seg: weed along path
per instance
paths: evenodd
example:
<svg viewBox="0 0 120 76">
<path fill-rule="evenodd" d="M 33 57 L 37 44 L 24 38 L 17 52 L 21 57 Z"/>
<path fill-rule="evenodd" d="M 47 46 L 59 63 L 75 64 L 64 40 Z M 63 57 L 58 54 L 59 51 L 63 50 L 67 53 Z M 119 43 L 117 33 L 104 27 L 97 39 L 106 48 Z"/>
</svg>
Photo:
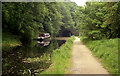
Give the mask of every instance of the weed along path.
<svg viewBox="0 0 120 76">
<path fill-rule="evenodd" d="M 72 73 L 77 74 L 109 74 L 102 66 L 100 62 L 98 62 L 98 60 L 94 57 L 93 56 L 90 50 L 82 43 L 78 37 L 75 37 L 76 39 L 73 44 L 72 57 L 73 65 L 71 69 L 70 70 Z"/>
</svg>

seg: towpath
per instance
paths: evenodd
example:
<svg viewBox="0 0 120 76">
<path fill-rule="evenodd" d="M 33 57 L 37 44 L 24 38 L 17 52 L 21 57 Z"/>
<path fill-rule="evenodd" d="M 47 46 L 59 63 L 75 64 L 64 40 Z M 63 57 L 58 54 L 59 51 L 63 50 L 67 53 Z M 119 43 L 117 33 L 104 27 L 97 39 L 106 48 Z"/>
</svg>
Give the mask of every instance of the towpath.
<svg viewBox="0 0 120 76">
<path fill-rule="evenodd" d="M 106 69 L 104 69 L 100 62 L 94 57 L 89 49 L 82 43 L 78 37 L 75 37 L 76 39 L 73 44 L 72 57 L 73 65 L 71 69 L 70 68 L 71 73 L 78 74 L 109 74 Z"/>
</svg>

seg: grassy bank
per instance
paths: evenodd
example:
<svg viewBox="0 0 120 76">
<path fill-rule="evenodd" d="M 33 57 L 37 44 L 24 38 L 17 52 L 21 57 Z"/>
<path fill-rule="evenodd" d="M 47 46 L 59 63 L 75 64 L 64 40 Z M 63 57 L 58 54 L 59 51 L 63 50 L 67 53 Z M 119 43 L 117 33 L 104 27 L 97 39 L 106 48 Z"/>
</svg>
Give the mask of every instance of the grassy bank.
<svg viewBox="0 0 120 76">
<path fill-rule="evenodd" d="M 21 43 L 18 36 L 13 35 L 9 33 L 4 33 L 3 31 L 2 36 L 2 50 L 7 50 L 11 48 L 13 48 L 17 46 L 20 46 L 21 44 Z"/>
<path fill-rule="evenodd" d="M 66 43 L 61 46 L 60 49 L 57 49 L 53 51 L 52 58 L 52 65 L 46 70 L 41 73 L 42 74 L 63 74 L 67 72 L 67 67 L 68 69 L 71 65 L 70 58 L 71 60 L 71 51 L 73 43 L 74 37 L 72 36 L 71 38 L 66 41 Z"/>
<path fill-rule="evenodd" d="M 105 69 L 106 68 L 107 69 L 109 73 L 113 74 L 117 74 L 118 72 L 118 38 L 114 39 L 110 39 L 98 40 L 92 40 L 85 38 L 81 38 L 82 42 L 91 50 L 94 56 L 96 56 L 99 60 L 100 58 L 100 60 L 102 63 Z"/>
</svg>

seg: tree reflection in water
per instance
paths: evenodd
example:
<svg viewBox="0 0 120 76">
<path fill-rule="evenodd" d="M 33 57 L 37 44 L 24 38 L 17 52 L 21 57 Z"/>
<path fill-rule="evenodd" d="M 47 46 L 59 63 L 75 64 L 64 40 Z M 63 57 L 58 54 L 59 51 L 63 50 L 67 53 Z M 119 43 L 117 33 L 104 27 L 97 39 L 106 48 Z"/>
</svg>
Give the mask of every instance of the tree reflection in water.
<svg viewBox="0 0 120 76">
<path fill-rule="evenodd" d="M 65 41 L 51 40 L 51 41 L 49 40 L 45 42 L 50 43 L 46 46 L 40 46 L 38 42 L 37 44 L 37 41 L 33 41 L 32 44 L 27 45 L 20 47 L 12 48 L 14 49 L 5 50 L 1 51 L 3 52 L 2 55 L 3 60 L 2 63 L 3 61 L 2 68 L 2 74 L 5 75 L 32 75 L 37 74 L 43 71 L 48 68 L 51 64 L 51 60 L 52 52 L 54 49 L 59 48 L 64 42 L 65 44 Z M 49 41 L 51 42 L 48 42 Z"/>
</svg>

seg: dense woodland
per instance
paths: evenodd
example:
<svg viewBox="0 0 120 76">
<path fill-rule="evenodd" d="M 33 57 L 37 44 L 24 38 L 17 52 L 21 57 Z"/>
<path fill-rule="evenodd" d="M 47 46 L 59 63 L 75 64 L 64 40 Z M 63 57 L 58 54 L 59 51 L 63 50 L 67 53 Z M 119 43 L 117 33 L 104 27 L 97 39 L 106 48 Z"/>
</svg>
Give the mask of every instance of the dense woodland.
<svg viewBox="0 0 120 76">
<path fill-rule="evenodd" d="M 76 13 L 76 20 L 77 25 L 76 29 L 79 30 L 81 35 L 84 36 L 82 35 L 86 36 L 91 39 L 102 39 L 106 38 L 108 39 L 112 38 L 116 38 L 118 37 L 118 33 L 120 24 L 120 2 L 100 2 L 102 3 L 98 2 L 87 2 L 85 8 L 81 7 L 80 6 Z"/>
<path fill-rule="evenodd" d="M 76 4 L 72 2 L 73 3 L 67 2 L 69 3 L 64 2 L 66 3 L 60 2 L 61 3 L 55 2 L 35 2 L 31 3 L 23 2 L 19 3 L 19 2 L 16 3 L 14 2 L 10 3 L 2 3 L 2 12 L 3 28 L 3 32 L 9 32 L 15 35 L 18 35 L 20 38 L 22 42 L 22 43 L 26 43 L 31 42 L 32 39 L 38 36 L 39 33 L 46 33 L 46 32 L 50 33 L 51 37 L 58 36 L 59 36 L 59 30 L 61 30 L 61 26 L 63 26 L 65 28 L 74 28 L 75 22 L 75 10 L 77 6 Z"/>
<path fill-rule="evenodd" d="M 9 32 L 15 35 L 18 35 L 23 43 L 27 43 L 31 41 L 34 37 L 37 37 L 39 33 L 43 33 L 46 32 L 50 33 L 52 37 L 55 36 L 59 36 L 59 32 L 61 29 L 62 31 L 61 26 L 65 28 L 75 28 L 78 32 L 79 30 L 80 35 L 85 36 L 86 36 L 91 39 L 115 38 L 118 37 L 118 26 L 120 25 L 119 20 L 120 22 L 120 2 L 101 2 L 103 3 L 97 2 L 87 2 L 85 7 L 78 6 L 73 2 L 31 2 L 32 3 L 24 2 L 20 2 L 22 3 L 17 2 L 17 3 L 12 2 L 10 3 L 2 3 L 2 14 L 3 28 L 3 32 Z"/>
</svg>

